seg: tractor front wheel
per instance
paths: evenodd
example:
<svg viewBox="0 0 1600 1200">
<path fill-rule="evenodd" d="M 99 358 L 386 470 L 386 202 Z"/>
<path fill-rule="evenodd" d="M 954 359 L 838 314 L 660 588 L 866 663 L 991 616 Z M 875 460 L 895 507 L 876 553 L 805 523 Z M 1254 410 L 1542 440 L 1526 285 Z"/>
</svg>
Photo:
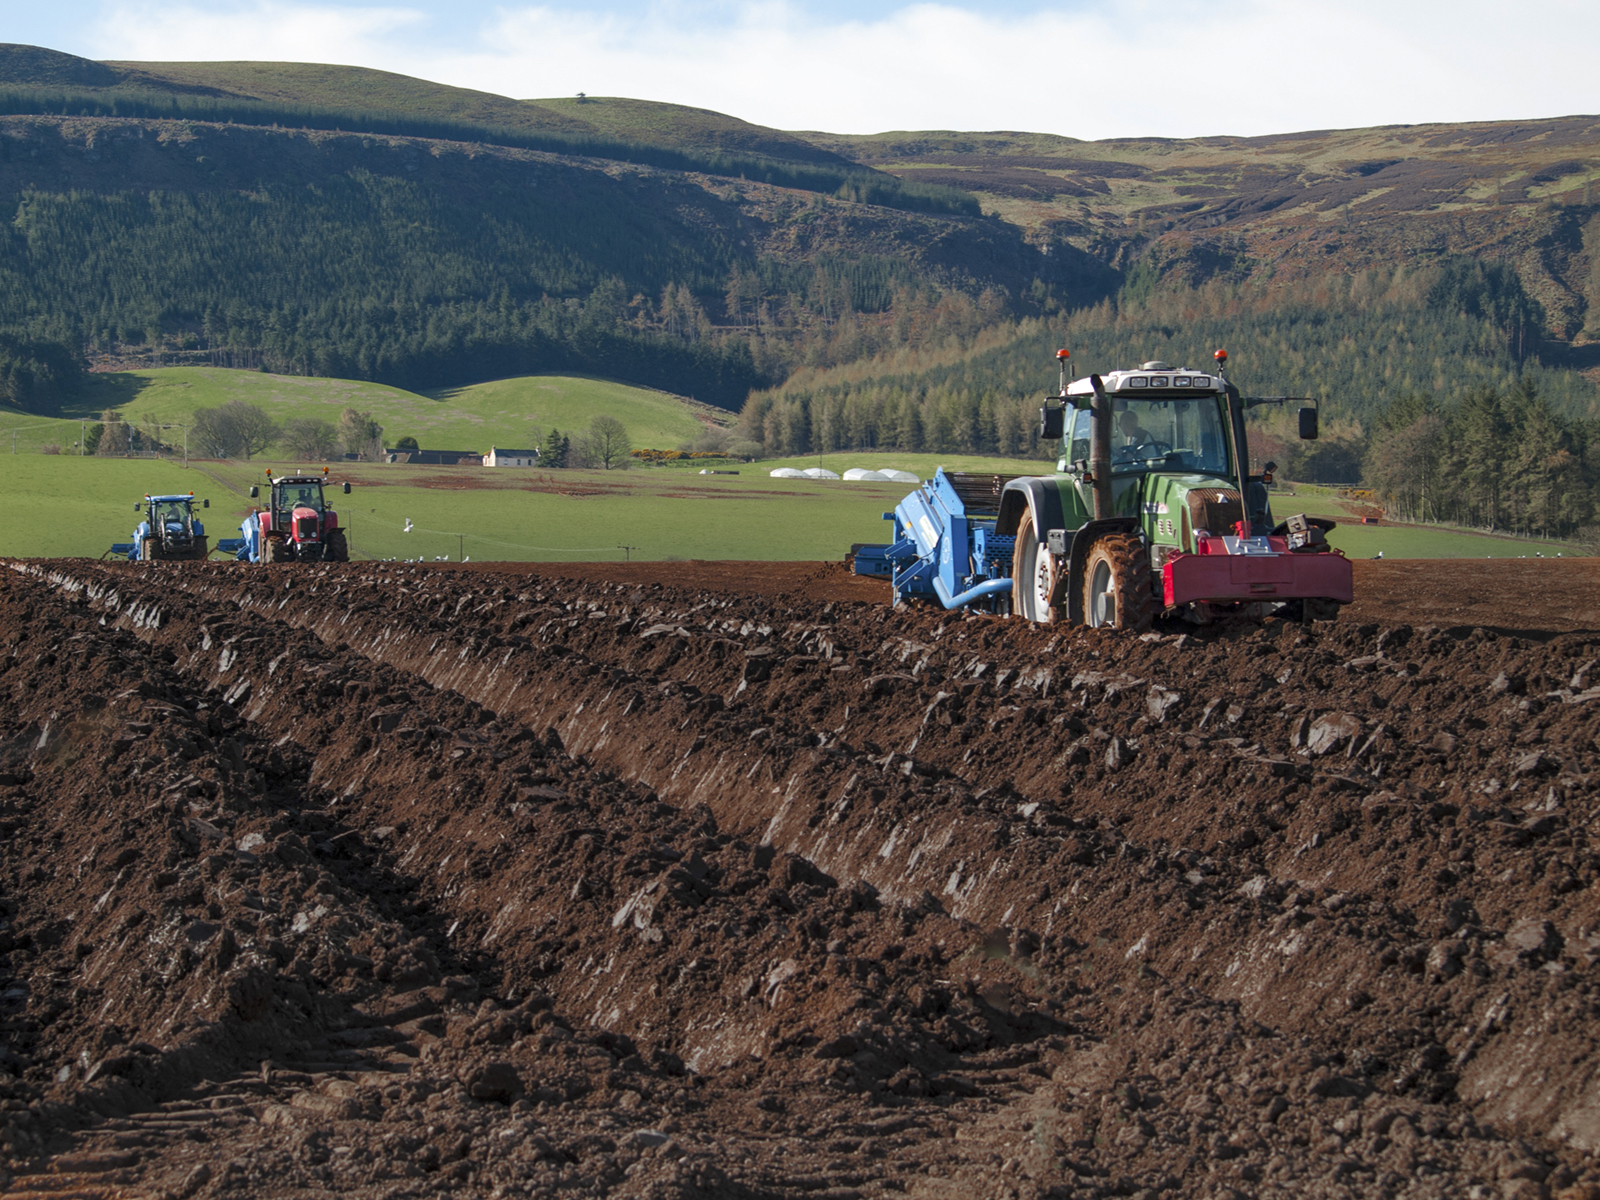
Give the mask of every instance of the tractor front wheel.
<svg viewBox="0 0 1600 1200">
<path fill-rule="evenodd" d="M 1084 577 L 1084 620 L 1088 626 L 1143 632 L 1152 626 L 1155 610 L 1148 553 L 1137 535 L 1116 534 L 1102 537 L 1091 547 L 1086 561 Z"/>
<path fill-rule="evenodd" d="M 262 563 L 273 564 L 293 561 L 294 557 L 293 551 L 286 540 L 274 537 L 266 539 L 262 547 L 261 556 Z"/>
<path fill-rule="evenodd" d="M 1050 623 L 1056 619 L 1056 611 L 1049 602 L 1055 586 L 1058 566 L 1046 543 L 1039 539 L 1032 511 L 1027 509 L 1022 515 L 1017 532 L 1013 555 L 1012 574 L 1013 581 L 1012 600 L 1013 614 L 1035 623 Z"/>
<path fill-rule="evenodd" d="M 349 551 L 345 533 L 343 529 L 335 529 L 328 532 L 324 542 L 324 561 L 344 563 L 349 561 Z"/>
</svg>

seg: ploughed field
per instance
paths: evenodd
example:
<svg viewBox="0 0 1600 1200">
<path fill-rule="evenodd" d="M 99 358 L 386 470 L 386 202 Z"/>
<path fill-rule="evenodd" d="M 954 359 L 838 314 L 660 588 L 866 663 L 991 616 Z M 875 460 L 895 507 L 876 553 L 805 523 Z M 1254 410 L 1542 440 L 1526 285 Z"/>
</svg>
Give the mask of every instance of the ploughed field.
<svg viewBox="0 0 1600 1200">
<path fill-rule="evenodd" d="M 823 564 L 681 564 L 443 569 L 398 564 L 257 568 L 32 560 L 0 569 L 0 1132 L 10 1194 L 146 1195 L 851 1196 L 1600 1197 L 1599 994 L 1595 770 L 1600 714 L 1600 632 L 1591 562 L 1358 563 L 1358 602 L 1334 625 L 1167 626 L 1143 638 L 883 606 L 881 588 Z"/>
</svg>

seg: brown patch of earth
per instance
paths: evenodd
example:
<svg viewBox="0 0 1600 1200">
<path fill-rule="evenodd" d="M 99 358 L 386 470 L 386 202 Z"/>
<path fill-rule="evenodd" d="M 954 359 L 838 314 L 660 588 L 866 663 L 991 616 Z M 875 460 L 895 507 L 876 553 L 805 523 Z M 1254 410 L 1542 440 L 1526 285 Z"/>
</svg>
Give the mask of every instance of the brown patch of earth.
<svg viewBox="0 0 1600 1200">
<path fill-rule="evenodd" d="M 277 567 L 11 562 L 0 583 L 0 1140 L 13 1194 L 437 1196 L 1075 1196 L 1592 1197 L 1600 1187 L 1595 1018 L 1600 977 L 1593 775 L 1600 731 L 1600 635 L 1554 629 L 1558 619 L 1589 627 L 1593 563 L 1486 563 L 1357 563 L 1361 599 L 1339 622 L 1162 630 L 1142 638 L 851 601 L 829 590 L 869 586 L 831 563 Z M 1421 618 L 1479 612 L 1513 593 L 1540 598 L 1484 624 Z"/>
</svg>

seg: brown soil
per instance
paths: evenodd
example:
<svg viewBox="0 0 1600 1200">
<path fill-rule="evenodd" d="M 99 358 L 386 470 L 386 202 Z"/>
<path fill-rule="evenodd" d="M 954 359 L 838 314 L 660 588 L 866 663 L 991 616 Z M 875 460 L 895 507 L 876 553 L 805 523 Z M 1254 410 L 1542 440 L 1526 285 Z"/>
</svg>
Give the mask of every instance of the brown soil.
<svg viewBox="0 0 1600 1200">
<path fill-rule="evenodd" d="M 1592 561 L 1357 564 L 1359 602 L 1336 624 L 1167 628 L 1138 639 L 852 601 L 876 589 L 832 564 L 632 564 L 455 568 L 11 563 L 0 585 L 0 1141 L 13 1195 L 263 1195 L 982 1196 L 1600 1197 L 1600 1104 L 1595 1097 L 1600 858 L 1590 845 L 1600 677 Z"/>
</svg>

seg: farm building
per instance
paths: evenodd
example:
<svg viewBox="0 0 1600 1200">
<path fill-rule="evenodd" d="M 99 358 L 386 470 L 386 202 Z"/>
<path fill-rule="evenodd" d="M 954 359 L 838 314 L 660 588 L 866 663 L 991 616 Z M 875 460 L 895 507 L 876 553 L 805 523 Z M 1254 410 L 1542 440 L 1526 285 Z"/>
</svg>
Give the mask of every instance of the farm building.
<svg viewBox="0 0 1600 1200">
<path fill-rule="evenodd" d="M 537 466 L 540 454 L 539 449 L 513 449 L 493 447 L 484 459 L 484 465 L 492 467 L 528 467 Z"/>
<path fill-rule="evenodd" d="M 455 465 L 472 466 L 483 465 L 483 457 L 475 451 L 465 451 L 422 449 L 409 451 L 393 449 L 387 449 L 385 458 L 391 463 L 421 465 Z"/>
</svg>

